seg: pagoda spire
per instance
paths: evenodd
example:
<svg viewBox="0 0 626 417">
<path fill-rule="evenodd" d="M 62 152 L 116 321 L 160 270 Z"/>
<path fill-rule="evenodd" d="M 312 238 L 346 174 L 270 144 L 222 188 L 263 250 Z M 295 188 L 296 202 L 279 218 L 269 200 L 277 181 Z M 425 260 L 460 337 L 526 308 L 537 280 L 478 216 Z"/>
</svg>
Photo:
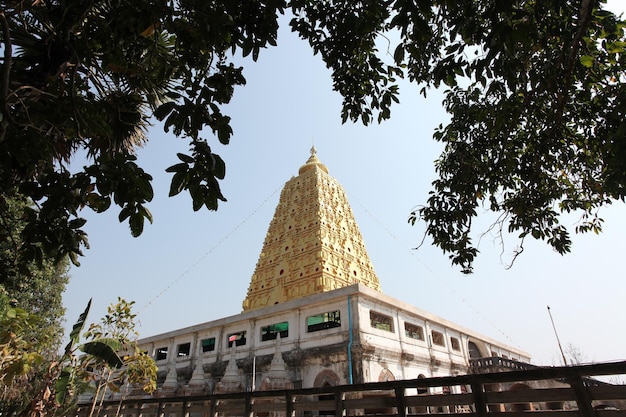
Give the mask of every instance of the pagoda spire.
<svg viewBox="0 0 626 417">
<path fill-rule="evenodd" d="M 366 250 L 357 224 L 342 186 L 328 172 L 328 168 L 318 159 L 316 149 L 312 146 L 310 158 L 299 168 L 298 175 L 287 182 L 284 187 L 264 241 L 263 247 L 243 303 L 243 310 L 251 310 L 359 283 L 380 291 L 380 284 Z"/>
</svg>

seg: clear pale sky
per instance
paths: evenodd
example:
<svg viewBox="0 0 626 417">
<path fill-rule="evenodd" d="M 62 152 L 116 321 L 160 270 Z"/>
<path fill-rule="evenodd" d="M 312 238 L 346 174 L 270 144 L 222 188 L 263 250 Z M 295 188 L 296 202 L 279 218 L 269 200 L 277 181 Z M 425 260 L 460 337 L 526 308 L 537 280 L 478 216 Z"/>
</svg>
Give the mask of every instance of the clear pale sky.
<svg viewBox="0 0 626 417">
<path fill-rule="evenodd" d="M 155 224 L 147 225 L 141 238 L 132 238 L 127 225 L 118 223 L 116 209 L 99 215 L 84 211 L 91 248 L 82 259 L 82 267 L 71 269 L 71 280 L 64 295 L 68 330 L 90 299 L 94 298 L 89 321 L 98 321 L 118 296 L 136 302 L 140 335 L 144 337 L 239 313 L 282 187 L 309 157 L 309 149 L 314 145 L 322 162 L 345 189 L 384 293 L 529 352 L 537 365 L 557 365 L 561 360 L 547 308 L 549 304 L 563 347 L 573 346 L 588 362 L 626 359 L 626 287 L 624 268 L 625 206 L 619 202 L 601 211 L 606 230 L 600 235 L 575 235 L 571 254 L 561 257 L 542 242 L 526 241 L 524 254 L 507 270 L 517 240 L 510 238 L 502 249 L 493 236 L 482 237 L 474 274 L 467 277 L 451 266 L 447 256 L 427 243 L 417 250 L 425 225 L 410 226 L 406 221 L 412 208 L 425 203 L 434 175 L 433 163 L 442 147 L 431 138 L 434 128 L 448 119 L 441 105 L 442 94 L 432 90 L 425 100 L 414 85 L 401 85 L 401 103 L 392 109 L 392 120 L 368 127 L 340 123 L 340 96 L 333 91 L 330 76 L 321 60 L 284 25 L 280 33 L 278 47 L 262 51 L 258 63 L 244 62 L 247 85 L 237 90 L 226 112 L 233 118 L 234 135 L 228 147 L 211 138 L 211 147 L 227 161 L 227 175 L 221 185 L 228 202 L 220 204 L 218 212 L 194 212 L 187 194 L 168 199 L 169 177 L 163 169 L 177 162 L 175 153 L 187 151 L 187 144 L 156 125 L 149 131 L 150 143 L 138 153 L 139 163 L 154 176 L 155 200 L 149 205 Z M 484 232 L 493 216 L 486 212 L 478 220 L 474 240 Z M 610 10 L 626 11 L 626 1 L 609 1 Z M 562 221 L 573 230 L 577 217 L 573 216 Z"/>
</svg>

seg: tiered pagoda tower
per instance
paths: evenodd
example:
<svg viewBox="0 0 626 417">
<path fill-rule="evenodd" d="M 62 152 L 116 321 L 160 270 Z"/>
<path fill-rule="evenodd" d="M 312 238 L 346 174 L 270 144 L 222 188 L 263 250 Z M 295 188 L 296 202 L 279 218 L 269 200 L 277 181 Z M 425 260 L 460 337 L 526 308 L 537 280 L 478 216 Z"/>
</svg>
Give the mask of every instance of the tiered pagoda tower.
<svg viewBox="0 0 626 417">
<path fill-rule="evenodd" d="M 311 157 L 299 168 L 299 175 L 289 180 L 284 187 L 264 241 L 263 247 L 243 303 L 243 311 L 252 310 L 359 283 L 381 292 L 380 284 L 368 255 L 360 232 L 342 186 L 328 174 L 328 169 L 317 157 L 315 148 L 311 148 Z"/>
<path fill-rule="evenodd" d="M 285 184 L 268 231 L 240 313 L 167 332 L 140 340 L 140 347 L 154 358 L 158 367 L 159 396 L 163 397 L 195 395 L 260 389 L 266 390 L 319 387 L 400 379 L 449 376 L 470 371 L 470 360 L 498 356 L 512 363 L 528 362 L 530 358 L 527 353 L 489 338 L 383 293 L 342 186 L 332 178 L 312 148 L 310 158 L 300 167 L 298 175 Z"/>
</svg>

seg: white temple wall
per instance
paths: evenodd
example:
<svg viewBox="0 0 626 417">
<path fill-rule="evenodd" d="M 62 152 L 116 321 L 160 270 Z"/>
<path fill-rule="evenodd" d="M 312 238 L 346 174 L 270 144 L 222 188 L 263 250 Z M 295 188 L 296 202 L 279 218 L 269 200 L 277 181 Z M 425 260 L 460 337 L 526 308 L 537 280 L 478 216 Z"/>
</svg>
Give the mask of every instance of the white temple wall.
<svg viewBox="0 0 626 417">
<path fill-rule="evenodd" d="M 225 362 L 229 360 L 235 349 L 228 347 L 228 335 L 242 335 L 245 331 L 245 344 L 236 347 L 236 359 L 246 366 L 246 373 L 250 373 L 253 358 L 262 358 L 257 371 L 262 372 L 276 348 L 276 340 L 263 340 L 262 333 L 273 326 L 287 324 L 288 335 L 280 338 L 280 348 L 289 366 L 293 381 L 304 387 L 312 387 L 316 380 L 326 375 L 328 380 L 349 383 L 348 346 L 352 340 L 353 375 L 357 381 L 377 381 L 387 371 L 396 379 L 453 375 L 467 372 L 470 355 L 470 341 L 473 351 L 483 357 L 495 354 L 513 359 L 529 360 L 523 352 L 475 334 L 464 328 L 364 287 L 359 285 L 300 299 L 167 333 L 140 341 L 140 346 L 157 360 L 161 377 L 174 365 L 178 371 L 179 382 L 183 383 L 200 360 L 208 376 L 219 380 Z"/>
</svg>

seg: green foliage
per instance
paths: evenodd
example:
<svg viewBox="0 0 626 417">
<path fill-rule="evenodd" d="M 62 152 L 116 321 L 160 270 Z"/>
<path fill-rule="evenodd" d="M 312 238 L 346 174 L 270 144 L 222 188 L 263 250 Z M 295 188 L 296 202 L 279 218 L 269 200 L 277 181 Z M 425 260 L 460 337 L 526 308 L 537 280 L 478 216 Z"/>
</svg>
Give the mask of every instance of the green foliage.
<svg viewBox="0 0 626 417">
<path fill-rule="evenodd" d="M 379 109 L 379 119 L 385 119 L 396 92 L 386 84 L 403 75 L 422 86 L 424 95 L 428 87 L 445 87 L 444 105 L 452 120 L 437 130 L 433 137 L 446 145 L 436 164 L 437 175 L 428 202 L 410 214 L 409 223 L 425 220 L 427 235 L 465 272 L 469 273 L 478 250 L 472 239 L 472 222 L 481 208 L 501 215 L 491 228 L 500 237 L 510 232 L 519 238 L 521 254 L 526 236 L 545 241 L 560 254 L 570 251 L 570 233 L 559 221 L 561 213 L 578 212 L 581 216 L 577 232 L 599 232 L 603 224 L 597 209 L 617 199 L 623 201 L 626 190 L 626 85 L 625 22 L 602 8 L 604 1 L 590 0 L 528 1 L 464 0 L 460 1 L 434 0 L 421 1 L 393 0 L 382 2 L 320 2 L 303 0 L 290 2 L 295 15 L 291 27 L 310 43 L 332 70 L 336 89 L 344 95 L 344 119 L 369 121 L 372 109 Z M 376 51 L 375 37 L 381 35 L 394 44 L 392 61 L 383 65 L 384 55 Z"/>
<path fill-rule="evenodd" d="M 135 163 L 134 151 L 145 142 L 148 119 L 153 116 L 164 122 L 165 130 L 189 140 L 191 151 L 187 168 L 174 171 L 172 190 L 187 190 L 193 198 L 195 211 L 204 206 L 215 211 L 219 201 L 225 201 L 218 184 L 225 174 L 223 161 L 213 153 L 203 130 L 207 127 L 222 144 L 227 144 L 232 134 L 229 117 L 222 113 L 222 106 L 230 102 L 235 86 L 246 84 L 241 69 L 231 62 L 235 52 L 257 59 L 262 48 L 276 44 L 277 18 L 286 5 L 285 0 L 251 1 L 219 1 L 155 2 L 146 0 L 91 3 L 53 0 L 44 2 L 3 1 L 0 16 L 0 40 L 3 53 L 0 63 L 0 204 L 4 196 L 15 192 L 31 199 L 35 206 L 27 213 L 18 251 L 19 262 L 41 261 L 46 254 L 59 260 L 67 255 L 75 265 L 88 243 L 79 211 L 87 206 L 98 213 L 107 210 L 114 202 L 119 208 L 119 220 L 128 223 L 133 236 L 139 236 L 152 217 L 146 205 L 153 197 L 152 178 Z M 65 163 L 79 151 L 85 151 L 91 159 L 81 172 L 71 173 Z M 0 240 L 9 241 L 8 232 L 0 229 Z"/>
<path fill-rule="evenodd" d="M 156 389 L 156 376 L 157 368 L 153 359 L 140 349 L 137 342 L 138 334 L 135 329 L 136 314 L 132 310 L 135 301 L 128 302 L 122 298 L 118 298 L 118 302 L 109 306 L 106 314 L 99 323 L 92 324 L 83 336 L 88 340 L 78 348 L 87 355 L 81 357 L 77 373 L 77 377 L 95 384 L 94 405 L 100 397 L 104 397 L 107 389 L 117 391 L 125 384 L 132 384 L 141 385 L 144 392 L 151 393 Z"/>
<path fill-rule="evenodd" d="M 20 308 L 14 306 L 14 300 L 10 301 L 5 291 L 0 286 L 0 409 L 3 414 L 9 415 L 18 414 L 35 404 L 39 398 L 38 393 L 44 393 L 47 370 L 50 365 L 49 352 L 42 353 L 42 347 L 40 341 L 29 336 L 35 334 L 40 320 L 35 316 Z"/>
<path fill-rule="evenodd" d="M 45 253 L 62 259 L 67 254 L 76 265 L 87 240 L 78 211 L 86 207 L 102 213 L 114 203 L 120 208 L 119 220 L 128 221 L 133 237 L 141 234 L 146 220 L 153 220 L 146 206 L 153 197 L 150 175 L 135 164 L 133 152 L 146 141 L 145 131 L 150 116 L 163 122 L 165 130 L 188 140 L 191 150 L 167 170 L 173 175 L 169 195 L 190 192 L 194 211 L 204 207 L 214 211 L 224 199 L 218 182 L 226 175 L 223 161 L 211 149 L 204 127 L 226 145 L 233 134 L 229 117 L 221 112 L 237 86 L 246 84 L 242 68 L 233 64 L 235 53 L 257 59 L 262 48 L 276 45 L 279 15 L 289 6 L 294 16 L 290 26 L 318 53 L 332 72 L 333 86 L 343 97 L 342 120 L 369 123 L 390 118 L 392 104 L 398 102 L 397 78 L 405 77 L 427 89 L 446 88 L 444 105 L 452 119 L 433 136 L 446 146 L 436 165 L 438 175 L 427 203 L 413 212 L 408 221 L 425 220 L 427 235 L 464 271 L 469 273 L 478 250 L 472 239 L 472 222 L 481 208 L 501 214 L 493 228 L 498 234 L 514 233 L 522 244 L 527 237 L 544 240 L 560 254 L 571 250 L 570 232 L 559 222 L 562 212 L 582 213 L 576 232 L 599 232 L 603 224 L 597 209 L 625 196 L 626 184 L 624 21 L 603 9 L 604 0 L 505 1 L 489 0 L 383 0 L 329 1 L 303 0 L 154 2 L 146 0 L 91 3 L 53 0 L 44 2 L 3 2 L 0 23 L 3 56 L 0 61 L 0 198 L 15 191 L 36 204 L 25 216 L 18 262 L 42 261 Z M 64 163 L 81 149 L 93 159 L 80 173 L 70 173 Z M 10 234 L 0 229 L 0 240 L 10 241 Z M 379 51 L 381 39 L 389 46 Z"/>
<path fill-rule="evenodd" d="M 107 314 L 100 323 L 91 325 L 85 335 L 86 341 L 80 345 L 80 334 L 84 328 L 91 304 L 91 299 L 73 327 L 68 344 L 62 357 L 56 361 L 48 362 L 45 370 L 40 369 L 45 358 L 36 350 L 37 346 L 21 336 L 37 325 L 36 317 L 10 304 L 5 293 L 0 292 L 0 386 L 2 390 L 0 397 L 0 410 L 7 414 L 41 415 L 50 414 L 57 410 L 67 410 L 72 407 L 77 397 L 88 389 L 95 389 L 94 406 L 108 389 L 118 390 L 125 384 L 139 385 L 148 394 L 156 389 L 156 365 L 153 359 L 139 349 L 134 321 L 136 316 L 132 311 L 133 303 L 118 298 L 118 303 L 110 306 Z"/>
<path fill-rule="evenodd" d="M 106 314 L 99 323 L 92 323 L 84 334 L 85 342 L 78 344 L 91 304 L 91 300 L 73 327 L 61 366 L 61 370 L 55 382 L 55 398 L 58 405 L 70 404 L 86 389 L 95 390 L 94 407 L 109 389 L 116 391 L 124 384 L 139 384 L 145 392 L 150 393 L 156 389 L 156 376 L 157 368 L 153 359 L 140 350 L 137 341 L 138 334 L 135 330 L 135 321 L 136 315 L 131 311 L 134 304 L 118 297 L 118 302 L 109 306 Z M 77 351 L 83 352 L 80 356 L 75 355 Z"/>
<path fill-rule="evenodd" d="M 10 300 L 18 307 L 28 312 L 33 318 L 37 318 L 36 330 L 22 336 L 34 342 L 37 346 L 38 351 L 43 353 L 47 351 L 56 353 L 63 333 L 62 322 L 65 311 L 62 305 L 62 294 L 68 281 L 68 263 L 66 259 L 56 263 L 47 258 L 42 258 L 40 264 L 34 262 L 22 263 L 19 259 L 19 252 L 23 245 L 22 233 L 27 222 L 25 219 L 32 208 L 25 199 L 16 196 L 12 198 L 5 196 L 4 202 L 0 196 L 0 236 L 4 235 L 6 239 L 0 239 L 0 287 L 5 290 Z"/>
<path fill-rule="evenodd" d="M 1 205 L 0 218 L 3 232 L 9 233 L 9 240 L 0 240 L 0 328 L 2 351 L 0 360 L 3 376 L 0 381 L 0 409 L 5 413 L 18 413 L 37 401 L 38 394 L 42 392 L 47 383 L 50 371 L 58 357 L 58 350 L 63 333 L 62 320 L 65 310 L 62 305 L 62 295 L 68 280 L 67 271 L 68 261 L 56 263 L 44 258 L 39 266 L 35 262 L 21 263 L 17 259 L 18 248 L 22 245 L 21 232 L 24 227 L 24 215 L 30 210 L 30 206 L 26 200 L 18 198 L 6 198 Z"/>
<path fill-rule="evenodd" d="M 561 1 L 556 2 L 478 2 L 457 3 L 446 8 L 439 26 L 457 36 L 443 42 L 445 52 L 430 61 L 434 64 L 433 75 L 425 80 L 435 86 L 442 82 L 449 86 L 444 104 L 452 119 L 448 125 L 437 130 L 434 137 L 446 145 L 444 152 L 436 163 L 437 176 L 428 203 L 414 214 L 426 221 L 428 235 L 466 272 L 471 272 L 473 261 L 478 251 L 470 236 L 473 218 L 481 207 L 501 214 L 493 228 L 501 238 L 503 233 L 517 234 L 520 254 L 526 236 L 545 241 L 561 255 L 571 250 L 570 232 L 559 221 L 560 213 L 581 212 L 578 232 L 600 231 L 603 225 L 597 209 L 615 199 L 624 199 L 626 163 L 624 158 L 626 123 L 625 24 L 610 13 L 598 8 L 602 3 L 586 1 Z"/>
<path fill-rule="evenodd" d="M 134 353 L 124 357 L 124 362 L 126 367 L 124 376 L 126 377 L 127 383 L 141 387 L 142 390 L 147 393 L 153 393 L 157 388 L 157 374 L 158 368 L 153 358 L 145 352 L 135 349 Z"/>
<path fill-rule="evenodd" d="M 65 348 L 61 361 L 59 374 L 55 381 L 55 399 L 58 404 L 63 404 L 72 388 L 74 382 L 75 372 L 75 358 L 74 353 L 79 342 L 80 338 L 80 334 L 83 330 L 89 311 L 90 311 L 92 299 L 91 298 L 88 302 L 86 307 L 72 327 L 72 329 L 69 335 L 69 341 Z"/>
<path fill-rule="evenodd" d="M 26 375 L 36 366 L 42 363 L 43 358 L 39 353 L 35 351 L 33 344 L 21 335 L 33 330 L 33 317 L 29 315 L 26 311 L 15 307 L 7 306 L 0 314 L 0 386 L 10 386 L 16 377 Z"/>
</svg>

